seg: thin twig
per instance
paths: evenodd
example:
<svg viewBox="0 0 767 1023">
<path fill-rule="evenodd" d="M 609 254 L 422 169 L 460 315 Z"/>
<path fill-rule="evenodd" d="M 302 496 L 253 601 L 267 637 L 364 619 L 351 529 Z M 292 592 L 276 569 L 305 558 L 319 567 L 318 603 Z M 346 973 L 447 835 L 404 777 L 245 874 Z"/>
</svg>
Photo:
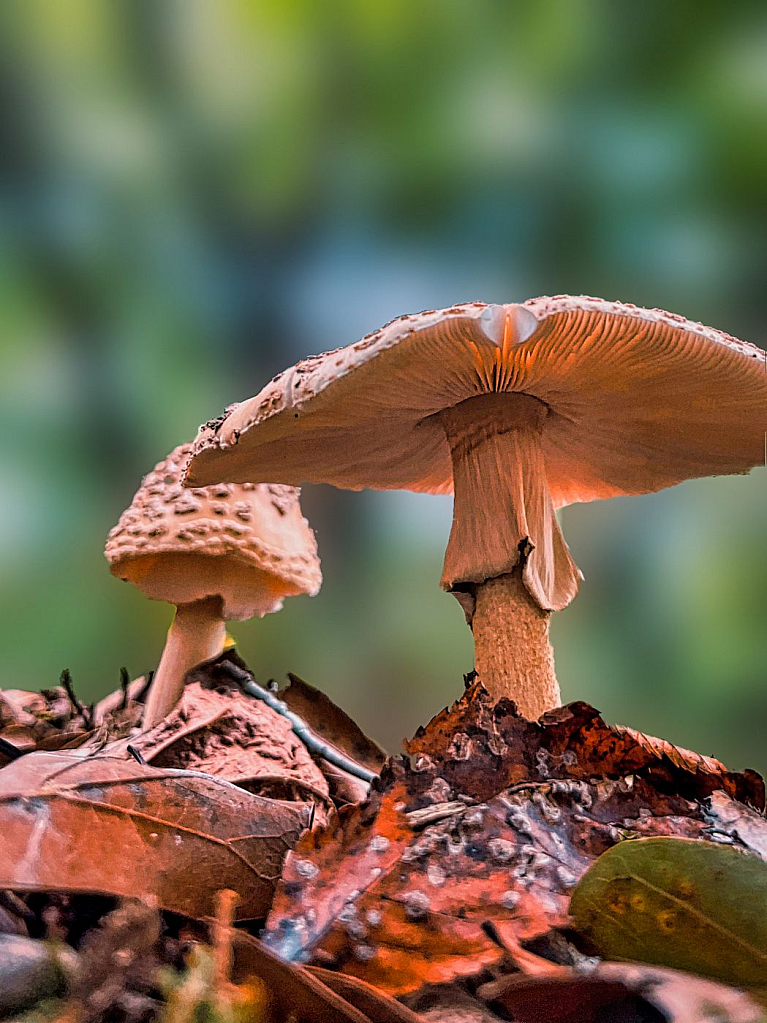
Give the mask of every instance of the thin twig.
<svg viewBox="0 0 767 1023">
<path fill-rule="evenodd" d="M 130 681 L 129 674 L 126 667 L 120 667 L 120 684 L 123 696 L 120 708 L 122 710 L 126 710 L 129 702 L 129 689 Z"/>
<path fill-rule="evenodd" d="M 136 762 L 142 766 L 147 766 L 147 763 L 140 750 L 133 745 L 129 744 L 126 747 L 126 751 L 131 755 Z"/>
<path fill-rule="evenodd" d="M 92 720 L 87 708 L 83 705 L 77 697 L 74 691 L 70 670 L 66 668 L 61 672 L 60 679 L 60 684 L 64 689 L 76 716 L 81 716 L 87 728 L 92 727 Z"/>
<path fill-rule="evenodd" d="M 257 684 L 249 673 L 231 662 L 226 662 L 226 669 L 239 684 L 243 692 L 260 700 L 290 722 L 293 731 L 310 751 L 342 770 L 371 784 L 378 776 L 321 739 L 302 718 L 290 710 L 285 702 L 279 699 L 271 692 Z"/>
</svg>

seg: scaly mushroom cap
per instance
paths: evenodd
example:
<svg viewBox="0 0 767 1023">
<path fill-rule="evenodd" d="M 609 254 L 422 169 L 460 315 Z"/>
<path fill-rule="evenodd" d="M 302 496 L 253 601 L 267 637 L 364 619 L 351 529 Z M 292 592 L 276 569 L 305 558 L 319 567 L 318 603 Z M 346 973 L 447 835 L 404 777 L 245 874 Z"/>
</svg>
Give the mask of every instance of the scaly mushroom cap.
<svg viewBox="0 0 767 1023">
<path fill-rule="evenodd" d="M 135 584 L 150 598 L 182 605 L 211 596 L 221 596 L 226 619 L 247 619 L 278 610 L 285 596 L 318 593 L 322 580 L 314 533 L 302 516 L 296 488 L 278 484 L 219 484 L 204 488 L 182 489 L 181 476 L 192 445 L 178 446 L 144 478 L 131 504 L 109 534 L 105 550 L 112 574 Z"/>
<path fill-rule="evenodd" d="M 275 479 L 281 482 L 323 482 L 350 489 L 405 489 L 439 494 L 452 491 L 452 465 L 444 431 L 430 416 L 471 397 L 490 392 L 522 392 L 541 400 L 548 408 L 543 444 L 549 488 L 556 506 L 626 494 L 652 492 L 693 477 L 744 472 L 764 460 L 764 437 L 767 426 L 767 355 L 763 350 L 716 330 L 666 312 L 582 297 L 535 298 L 520 306 L 473 303 L 399 318 L 353 345 L 308 358 L 279 375 L 255 397 L 235 406 L 224 420 L 200 431 L 187 472 L 187 487 L 225 480 Z M 512 313 L 517 329 L 513 344 L 503 351 L 505 313 Z"/>
</svg>

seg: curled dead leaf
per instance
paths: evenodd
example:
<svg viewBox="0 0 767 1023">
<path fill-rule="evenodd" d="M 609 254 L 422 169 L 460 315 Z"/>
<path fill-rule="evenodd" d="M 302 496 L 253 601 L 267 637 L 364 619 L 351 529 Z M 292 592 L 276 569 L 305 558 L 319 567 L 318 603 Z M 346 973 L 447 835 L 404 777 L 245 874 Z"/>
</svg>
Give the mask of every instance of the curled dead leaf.
<svg viewBox="0 0 767 1023">
<path fill-rule="evenodd" d="M 233 947 L 233 977 L 239 984 L 254 976 L 265 982 L 278 1019 L 294 1019 L 302 1023 L 404 1023 L 390 1016 L 368 1014 L 345 997 L 324 984 L 321 980 L 303 967 L 283 961 L 256 939 L 243 932 L 235 932 Z"/>
<path fill-rule="evenodd" d="M 477 996 L 520 1023 L 599 1023 L 608 1020 L 641 1020 L 662 1018 L 669 1023 L 762 1023 L 764 1018 L 758 1006 L 743 992 L 712 981 L 676 971 L 631 964 L 603 963 L 586 975 L 570 969 L 557 976 L 541 977 L 510 975 L 479 988 Z"/>
<path fill-rule="evenodd" d="M 73 712 L 73 707 L 62 686 L 40 692 L 32 692 L 10 689 L 0 691 L 0 737 L 11 745 L 7 753 L 0 749 L 0 765 L 15 759 L 13 748 L 20 754 L 45 746 L 59 748 L 86 734 L 87 729 L 81 717 Z"/>
<path fill-rule="evenodd" d="M 314 732 L 337 749 L 368 769 L 378 773 L 386 759 L 386 752 L 362 731 L 356 723 L 322 691 L 310 685 L 294 674 L 288 672 L 289 685 L 278 694 L 288 707 L 302 718 Z"/>
</svg>

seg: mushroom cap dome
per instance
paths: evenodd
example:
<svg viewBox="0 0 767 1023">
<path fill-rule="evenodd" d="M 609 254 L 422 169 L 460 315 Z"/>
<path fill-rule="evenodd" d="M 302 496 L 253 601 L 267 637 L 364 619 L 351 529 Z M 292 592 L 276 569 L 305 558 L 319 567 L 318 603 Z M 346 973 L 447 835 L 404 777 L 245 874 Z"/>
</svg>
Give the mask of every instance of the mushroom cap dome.
<svg viewBox="0 0 767 1023">
<path fill-rule="evenodd" d="M 355 344 L 303 360 L 277 377 L 257 395 L 233 407 L 225 418 L 200 429 L 187 471 L 185 486 L 231 481 L 323 482 L 350 489 L 400 489 L 436 493 L 452 492 L 452 464 L 446 436 L 435 414 L 480 394 L 510 392 L 532 395 L 547 406 L 542 442 L 547 482 L 555 506 L 622 495 L 652 492 L 693 477 L 744 472 L 763 461 L 767 420 L 767 353 L 724 333 L 666 312 L 585 297 L 541 297 L 518 305 L 491 305 L 475 302 L 398 318 Z"/>
<path fill-rule="evenodd" d="M 298 489 L 280 484 L 228 483 L 188 490 L 182 488 L 181 477 L 192 446 L 188 444 L 177 447 L 144 478 L 131 503 L 108 536 L 105 552 L 113 575 L 133 583 L 149 597 L 181 605 L 213 595 L 222 597 L 226 619 L 245 619 L 278 610 L 286 596 L 318 593 L 322 579 L 314 534 L 301 513 Z"/>
</svg>

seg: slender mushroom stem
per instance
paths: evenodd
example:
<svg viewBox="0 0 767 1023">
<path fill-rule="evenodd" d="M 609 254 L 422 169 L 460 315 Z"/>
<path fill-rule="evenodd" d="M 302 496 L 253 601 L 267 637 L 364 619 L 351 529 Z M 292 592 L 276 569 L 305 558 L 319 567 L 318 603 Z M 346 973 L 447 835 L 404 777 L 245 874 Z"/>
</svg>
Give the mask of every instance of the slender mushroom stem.
<svg viewBox="0 0 767 1023">
<path fill-rule="evenodd" d="M 549 611 L 567 606 L 578 586 L 578 572 L 559 528 L 547 484 L 541 435 L 549 411 L 546 404 L 529 395 L 518 393 L 489 393 L 469 399 L 439 414 L 451 450 L 455 493 L 453 523 L 446 553 L 442 585 L 450 591 L 469 591 L 474 597 L 473 621 L 477 673 L 494 699 L 513 697 L 521 713 L 532 718 L 559 704 L 559 692 L 548 635 Z"/>
<path fill-rule="evenodd" d="M 560 688 L 556 677 L 553 652 L 548 638 L 550 613 L 540 609 L 530 596 L 518 570 L 490 579 L 476 588 L 476 604 L 472 626 L 475 648 L 475 666 L 479 677 L 496 699 L 506 696 L 514 700 L 521 714 L 535 720 L 545 711 L 561 705 Z"/>
<path fill-rule="evenodd" d="M 168 635 L 163 653 L 147 697 L 142 723 L 144 728 L 150 728 L 165 717 L 177 704 L 183 692 L 185 676 L 188 670 L 201 662 L 217 656 L 223 649 L 226 633 L 225 621 L 223 617 L 223 603 L 220 597 L 209 597 L 202 600 L 178 606 Z"/>
</svg>

